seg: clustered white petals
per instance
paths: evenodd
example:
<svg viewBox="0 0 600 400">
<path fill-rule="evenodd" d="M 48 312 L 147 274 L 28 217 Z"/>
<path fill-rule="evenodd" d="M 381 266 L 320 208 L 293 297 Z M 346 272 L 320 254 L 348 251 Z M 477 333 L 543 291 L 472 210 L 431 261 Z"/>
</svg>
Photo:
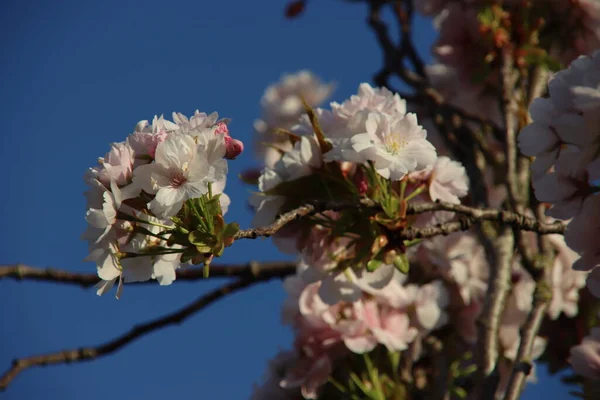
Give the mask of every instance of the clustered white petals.
<svg viewBox="0 0 600 400">
<path fill-rule="evenodd" d="M 190 119 L 181 114 L 173 113 L 174 123 L 162 117 L 155 117 L 151 124 L 147 121 L 140 121 L 126 141 L 112 144 L 110 152 L 104 157 L 99 159 L 99 165 L 89 169 L 84 178 L 89 188 L 85 194 L 88 202 L 86 217 L 88 228 L 82 237 L 88 241 L 90 253 L 86 260 L 96 262 L 99 276 L 102 280 L 97 286 L 99 295 L 107 293 L 118 279 L 117 298 L 121 295 L 123 282 L 136 282 L 156 279 L 160 285 L 169 285 L 176 277 L 175 272 L 180 266 L 181 246 L 168 244 L 168 236 L 160 235 L 161 229 L 172 226 L 170 219 L 178 213 L 186 200 L 197 198 L 208 192 L 209 184 L 213 194 L 221 194 L 225 187 L 227 167 L 226 158 L 233 158 L 239 154 L 240 148 L 230 136 L 226 124 L 229 120 L 219 120 L 216 113 L 208 115 L 197 111 Z M 230 200 L 224 193 L 219 199 L 225 212 Z"/>
<path fill-rule="evenodd" d="M 354 135 L 351 139 L 352 147 L 359 157 L 364 162 L 372 161 L 378 173 L 386 179 L 399 180 L 410 172 L 422 170 L 435 162 L 437 156 L 435 149 L 431 143 L 426 140 L 426 132 L 417 122 L 416 115 L 410 113 L 400 118 L 377 112 L 370 112 L 365 123 L 366 132 Z"/>
</svg>

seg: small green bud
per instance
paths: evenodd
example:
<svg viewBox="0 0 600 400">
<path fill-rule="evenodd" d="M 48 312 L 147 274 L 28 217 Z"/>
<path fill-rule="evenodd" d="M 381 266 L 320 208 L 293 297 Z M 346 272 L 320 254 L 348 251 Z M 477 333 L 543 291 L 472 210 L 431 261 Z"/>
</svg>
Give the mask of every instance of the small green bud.
<svg viewBox="0 0 600 400">
<path fill-rule="evenodd" d="M 405 274 L 409 273 L 409 262 L 407 257 L 405 253 L 396 256 L 393 261 L 394 266 L 401 272 Z"/>
</svg>

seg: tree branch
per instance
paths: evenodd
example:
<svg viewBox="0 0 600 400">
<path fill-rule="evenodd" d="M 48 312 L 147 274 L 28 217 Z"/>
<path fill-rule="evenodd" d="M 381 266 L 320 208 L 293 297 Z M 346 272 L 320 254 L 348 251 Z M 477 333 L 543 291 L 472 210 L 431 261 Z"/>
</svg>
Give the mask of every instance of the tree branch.
<svg viewBox="0 0 600 400">
<path fill-rule="evenodd" d="M 484 221 L 492 221 L 511 226 L 516 229 L 536 232 L 542 234 L 563 234 L 566 228 L 566 224 L 560 221 L 549 224 L 543 223 L 534 218 L 529 217 L 522 214 L 506 210 L 501 210 L 478 208 L 438 201 L 434 203 L 428 203 L 408 204 L 407 214 L 419 214 L 427 212 L 448 211 L 460 214 L 466 217 L 458 221 L 454 221 L 426 228 L 415 228 L 409 227 L 404 229 L 402 235 L 407 240 L 419 238 L 429 238 L 439 235 L 447 235 L 454 232 L 468 230 L 472 224 Z M 283 214 L 272 224 L 262 228 L 253 228 L 239 231 L 233 239 L 255 239 L 259 237 L 269 237 L 275 234 L 287 224 L 291 222 L 310 215 L 327 210 L 338 211 L 354 208 L 375 208 L 380 206 L 368 199 L 362 199 L 358 202 L 354 203 L 332 201 L 328 202 L 317 201 L 302 206 Z"/>
<path fill-rule="evenodd" d="M 531 356 L 535 339 L 538 333 L 551 299 L 551 292 L 541 280 L 536 287 L 533 307 L 527 320 L 521 331 L 521 339 L 518 351 L 507 388 L 505 395 L 504 400 L 516 400 L 519 398 L 523 388 L 523 384 L 526 378 L 530 374 L 532 367 L 532 363 Z"/>
<path fill-rule="evenodd" d="M 64 270 L 52 268 L 43 268 L 35 267 L 23 264 L 0 265 L 0 280 L 5 279 L 24 280 L 70 284 L 77 285 L 85 288 L 93 286 L 100 281 L 96 273 L 80 273 Z M 296 269 L 296 262 L 277 261 L 275 262 L 250 262 L 246 264 L 231 264 L 211 265 L 210 275 L 209 278 L 225 278 L 230 277 L 247 278 L 251 277 L 258 278 L 265 274 L 270 275 L 270 274 L 279 273 L 283 276 L 294 274 Z M 177 281 L 194 281 L 208 279 L 203 277 L 203 270 L 196 268 L 190 268 L 188 269 L 181 269 L 176 271 Z M 133 284 L 156 284 L 155 280 L 140 282 L 136 282 Z"/>
<path fill-rule="evenodd" d="M 266 273 L 261 273 L 254 277 L 246 277 L 227 284 L 200 297 L 195 301 L 179 310 L 156 319 L 135 326 L 127 332 L 103 344 L 97 346 L 66 350 L 58 352 L 13 360 L 12 366 L 0 379 L 0 390 L 5 390 L 15 377 L 25 370 L 34 367 L 86 361 L 108 355 L 124 347 L 135 340 L 147 334 L 171 325 L 179 324 L 207 306 L 225 296 L 257 283 L 269 280 L 273 278 L 281 278 L 286 275 L 281 269 L 276 269 Z"/>
<path fill-rule="evenodd" d="M 488 393 L 488 380 L 492 378 L 492 373 L 496 366 L 498 355 L 498 331 L 500 324 L 500 319 L 510 287 L 511 268 L 513 259 L 514 236 L 511 229 L 505 228 L 502 233 L 495 242 L 494 251 L 494 258 L 491 263 L 490 286 L 478 324 L 478 356 L 477 361 L 479 378 L 476 393 L 481 397 L 483 393 Z"/>
</svg>

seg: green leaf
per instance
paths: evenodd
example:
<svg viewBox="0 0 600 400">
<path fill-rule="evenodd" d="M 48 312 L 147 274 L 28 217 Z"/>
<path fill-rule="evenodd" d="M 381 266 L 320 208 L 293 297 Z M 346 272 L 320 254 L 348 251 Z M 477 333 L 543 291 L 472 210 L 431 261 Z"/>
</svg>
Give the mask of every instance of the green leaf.
<svg viewBox="0 0 600 400">
<path fill-rule="evenodd" d="M 225 248 L 223 241 L 219 241 L 211 250 L 211 253 L 215 256 L 220 257 L 222 254 L 224 250 L 224 246 Z"/>
<path fill-rule="evenodd" d="M 396 268 L 397 269 L 401 272 L 405 274 L 409 273 L 409 261 L 407 256 L 405 253 L 399 255 L 394 258 L 393 263 Z"/>
<path fill-rule="evenodd" d="M 216 241 L 213 235 L 199 230 L 195 230 L 190 232 L 188 236 L 188 242 L 196 246 L 201 245 L 207 245 L 209 246 L 215 243 Z"/>
<path fill-rule="evenodd" d="M 225 238 L 232 238 L 240 229 L 239 224 L 235 223 L 230 223 L 226 225 L 224 231 L 223 229 L 222 237 Z"/>
<path fill-rule="evenodd" d="M 185 263 L 193 259 L 197 254 L 196 248 L 194 247 L 189 247 L 182 253 L 181 258 L 181 263 Z"/>
<path fill-rule="evenodd" d="M 203 243 L 203 244 L 196 245 L 196 248 L 199 253 L 204 254 L 211 253 L 213 252 L 213 248 L 210 246 Z"/>
</svg>

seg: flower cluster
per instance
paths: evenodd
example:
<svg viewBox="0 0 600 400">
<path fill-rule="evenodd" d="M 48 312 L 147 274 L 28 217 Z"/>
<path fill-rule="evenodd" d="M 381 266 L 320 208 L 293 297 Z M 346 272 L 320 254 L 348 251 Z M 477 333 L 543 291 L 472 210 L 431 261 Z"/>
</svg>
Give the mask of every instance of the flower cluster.
<svg viewBox="0 0 600 400">
<path fill-rule="evenodd" d="M 219 120 L 216 113 L 208 115 L 197 111 L 190 119 L 181 114 L 173 113 L 173 122 L 157 117 L 151 122 L 141 120 L 125 141 L 112 144 L 111 149 L 104 158 L 99 158 L 98 166 L 89 169 L 84 178 L 89 188 L 86 194 L 88 211 L 85 216 L 89 226 L 83 237 L 88 241 L 90 253 L 87 260 L 96 262 L 99 276 L 102 280 L 98 285 L 98 294 L 103 294 L 111 289 L 115 282 L 119 281 L 118 298 L 121 292 L 123 282 L 136 282 L 156 279 L 162 285 L 169 285 L 175 278 L 175 270 L 180 266 L 185 249 L 179 237 L 185 233 L 185 222 L 175 216 L 186 218 L 182 210 L 186 201 L 208 197 L 220 202 L 217 215 L 226 210 L 230 199 L 222 192 L 225 186 L 227 170 L 227 159 L 232 159 L 241 153 L 243 146 L 241 142 L 230 137 L 226 120 Z"/>
<path fill-rule="evenodd" d="M 291 149 L 292 144 L 287 136 L 279 131 L 289 129 L 297 123 L 298 119 L 304 112 L 303 101 L 312 107 L 318 106 L 332 95 L 334 88 L 334 83 L 325 84 L 319 81 L 310 71 L 303 70 L 296 73 L 283 76 L 279 83 L 269 86 L 266 90 L 261 100 L 262 116 L 254 122 L 254 129 L 256 134 L 257 150 L 260 157 L 264 159 L 265 165 L 272 166 L 280 158 L 281 153 Z"/>
<path fill-rule="evenodd" d="M 407 275 L 409 260 L 415 261 L 413 248 L 419 243 L 397 242 L 392 233 L 410 225 L 423 228 L 455 218 L 451 213 L 440 212 L 408 217 L 405 210 L 407 202 L 429 202 L 439 200 L 457 204 L 468 193 L 468 180 L 461 164 L 446 157 L 437 157 L 435 149 L 426 139 L 426 132 L 418 123 L 415 115 L 407 112 L 405 101 L 384 88 L 374 88 L 364 82 L 357 93 L 342 103 L 331 103 L 331 109 L 308 109 L 289 130 L 288 137 L 294 147 L 282 153 L 272 166 L 265 168 L 258 181 L 259 192 L 250 200 L 256 208 L 255 224 L 261 226 L 272 222 L 278 214 L 311 201 L 338 201 L 340 210 L 322 212 L 309 219 L 288 224 L 275 238 L 275 242 L 282 250 L 299 255 L 298 274 L 286 281 L 289 296 L 284 307 L 284 320 L 292 324 L 296 333 L 295 351 L 286 353 L 285 363 L 275 363 L 262 386 L 255 391 L 254 399 L 266 398 L 267 393 L 275 398 L 317 398 L 317 389 L 338 373 L 341 360 L 381 348 L 394 352 L 405 350 L 408 345 L 448 322 L 447 308 L 453 286 L 443 281 L 441 273 L 414 281 Z M 356 204 L 361 199 L 369 199 L 377 205 L 371 209 L 344 208 L 342 203 Z"/>
<path fill-rule="evenodd" d="M 409 200 L 430 190 L 432 198 L 450 198 L 454 201 L 466 194 L 466 180 L 463 169 L 459 166 L 442 173 L 436 169 L 436 151 L 426 139 L 426 133 L 418 123 L 415 114 L 407 113 L 405 101 L 385 89 L 373 88 L 367 84 L 360 84 L 359 93 L 341 104 L 331 103 L 331 110 L 319 109 L 308 109 L 308 115 L 301 117 L 288 136 L 295 144 L 271 167 L 266 167 L 259 179 L 259 192 L 250 200 L 256 208 L 255 225 L 262 226 L 271 222 L 280 213 L 309 201 L 346 200 L 352 203 L 364 195 L 382 204 L 387 213 L 377 216 L 382 223 L 391 223 L 400 209 L 399 202 Z M 334 214 L 320 214 L 316 225 L 310 224 L 306 229 L 292 226 L 277 237 L 276 241 L 284 251 L 303 254 L 303 259 L 310 267 L 306 273 L 308 281 L 323 280 L 322 296 L 331 303 L 360 294 L 360 283 L 377 286 L 389 282 L 397 252 L 389 251 L 385 237 L 378 234 L 379 228 L 370 229 L 370 220 L 353 216 L 351 211 Z M 361 248 L 365 245 L 372 247 L 377 242 L 380 265 L 371 272 L 366 271 L 363 264 L 371 259 Z M 340 236 L 330 233 L 342 228 L 345 234 Z M 364 229 L 372 231 L 374 236 L 363 234 Z M 449 183 L 447 173 L 450 180 L 457 178 L 459 183 Z M 442 159 L 438 162 L 449 164 L 449 160 Z M 339 268 L 341 264 L 352 268 Z"/>
<path fill-rule="evenodd" d="M 448 295 L 444 286 L 438 281 L 423 285 L 406 284 L 404 275 L 396 272 L 392 281 L 382 289 L 365 292 L 353 302 L 338 302 L 333 305 L 324 303 L 319 295 L 321 282 L 306 284 L 299 276 L 289 277 L 284 284 L 289 294 L 282 318 L 292 325 L 296 334 L 295 351 L 283 353 L 290 356 L 288 364 L 279 369 L 278 380 L 273 380 L 269 374 L 263 385 L 257 389 L 253 399 L 281 399 L 301 393 L 302 397 L 310 399 L 317 398 L 319 388 L 327 382 L 334 371 L 335 364 L 353 354 L 366 354 L 381 345 L 391 353 L 406 350 L 410 344 L 430 331 L 444 325 L 447 319 L 444 309 L 447 305 Z M 272 394 L 278 391 L 282 394 L 272 397 L 265 397 L 267 392 Z"/>
<path fill-rule="evenodd" d="M 520 150 L 526 155 L 535 157 L 532 167 L 532 179 L 536 197 L 541 201 L 552 205 L 547 214 L 552 217 L 570 221 L 565 237 L 567 244 L 582 256 L 573 266 L 577 270 L 588 271 L 600 265 L 600 258 L 598 236 L 600 232 L 600 198 L 596 195 L 600 173 L 600 136 L 600 52 L 596 52 L 593 56 L 583 56 L 574 61 L 569 68 L 556 74 L 549 84 L 549 97 L 536 99 L 529 110 L 534 121 L 520 132 L 519 139 Z"/>
</svg>

